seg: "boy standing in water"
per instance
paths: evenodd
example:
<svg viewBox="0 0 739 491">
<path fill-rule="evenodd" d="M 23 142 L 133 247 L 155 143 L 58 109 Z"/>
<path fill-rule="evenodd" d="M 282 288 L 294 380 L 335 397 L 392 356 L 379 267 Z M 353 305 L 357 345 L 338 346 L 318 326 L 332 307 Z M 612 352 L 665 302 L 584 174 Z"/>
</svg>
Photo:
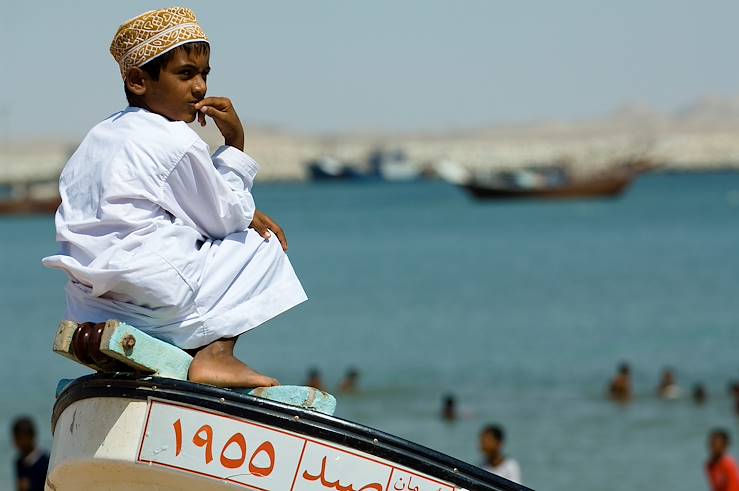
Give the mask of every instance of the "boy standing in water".
<svg viewBox="0 0 739 491">
<path fill-rule="evenodd" d="M 611 399 L 617 402 L 624 403 L 629 402 L 632 397 L 632 393 L 631 372 L 629 364 L 624 362 L 619 365 L 618 373 L 611 381 L 608 387 L 608 394 Z"/>
<path fill-rule="evenodd" d="M 244 130 L 229 98 L 206 96 L 210 46 L 191 9 L 177 7 L 147 12 L 124 23 L 115 34 L 110 50 L 120 69 L 129 106 L 98 124 L 88 133 L 63 170 L 60 180 L 62 203 L 56 215 L 57 238 L 61 246 L 60 254 L 43 259 L 45 266 L 62 270 L 70 276 L 66 290 L 68 318 L 81 322 L 102 322 L 115 318 L 194 354 L 188 377 L 191 381 L 227 387 L 250 387 L 278 385 L 276 380 L 256 372 L 233 356 L 236 337 L 307 299 L 286 255 L 287 242 L 281 228 L 257 209 L 250 190 L 259 165 L 244 152 Z M 206 124 L 206 116 L 216 123 L 226 143 L 210 155 L 208 147 L 186 123 Z"/>
<path fill-rule="evenodd" d="M 521 484 L 522 480 L 520 467 L 517 461 L 505 455 L 503 451 L 505 443 L 505 433 L 502 427 L 498 425 L 490 425 L 482 429 L 480 436 L 480 448 L 485 459 L 482 465 L 483 469 L 517 483 Z"/>
<path fill-rule="evenodd" d="M 29 417 L 20 417 L 12 423 L 12 436 L 18 455 L 15 464 L 16 486 L 17 491 L 43 491 L 49 462 L 49 454 L 36 445 L 36 426 Z"/>
<path fill-rule="evenodd" d="M 736 463 L 733 458 L 729 455 L 728 450 L 730 443 L 729 433 L 722 429 L 716 429 L 710 433 L 708 442 L 709 450 L 709 459 L 706 464 L 706 471 L 712 491 L 739 491 L 739 470 Z"/>
</svg>

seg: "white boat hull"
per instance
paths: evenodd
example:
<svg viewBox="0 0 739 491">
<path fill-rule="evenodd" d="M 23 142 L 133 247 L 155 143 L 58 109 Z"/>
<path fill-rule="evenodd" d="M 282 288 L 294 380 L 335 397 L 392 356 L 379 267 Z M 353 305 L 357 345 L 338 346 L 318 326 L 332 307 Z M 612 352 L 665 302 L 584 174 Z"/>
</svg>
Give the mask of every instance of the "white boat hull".
<svg viewBox="0 0 739 491">
<path fill-rule="evenodd" d="M 61 395 L 55 408 L 54 439 L 46 489 L 52 491 L 96 491 L 141 490 L 176 491 L 238 489 L 269 491 L 457 491 L 468 489 L 515 491 L 527 489 L 463 463 L 385 434 L 322 414 L 213 388 L 199 389 L 190 383 L 159 380 L 159 386 L 130 379 L 121 382 L 91 376 L 88 383 L 75 383 Z M 195 387 L 201 394 L 191 394 L 184 389 Z M 111 396 L 97 395 L 109 391 Z"/>
</svg>

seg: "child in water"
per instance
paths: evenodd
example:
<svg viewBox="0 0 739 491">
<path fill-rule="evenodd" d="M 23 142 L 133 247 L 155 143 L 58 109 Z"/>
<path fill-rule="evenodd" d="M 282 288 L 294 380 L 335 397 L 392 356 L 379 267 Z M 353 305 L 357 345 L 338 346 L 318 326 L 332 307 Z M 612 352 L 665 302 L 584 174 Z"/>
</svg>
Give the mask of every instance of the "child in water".
<svg viewBox="0 0 739 491">
<path fill-rule="evenodd" d="M 63 270 L 70 277 L 66 290 L 68 318 L 80 322 L 122 321 L 194 354 L 188 377 L 191 381 L 227 387 L 277 386 L 277 380 L 257 372 L 233 356 L 236 337 L 307 299 L 286 255 L 287 242 L 280 226 L 256 208 L 251 189 L 259 164 L 244 152 L 244 131 L 232 102 L 225 97 L 206 97 L 211 46 L 191 10 L 177 7 L 147 12 L 124 23 L 115 34 L 110 50 L 120 68 L 129 105 L 92 128 L 66 165 L 59 180 L 62 203 L 56 215 L 56 230 L 61 252 L 42 261 L 48 267 Z M 208 117 L 216 124 L 225 141 L 212 155 L 203 140 L 186 124 L 197 120 L 204 126 Z"/>
</svg>

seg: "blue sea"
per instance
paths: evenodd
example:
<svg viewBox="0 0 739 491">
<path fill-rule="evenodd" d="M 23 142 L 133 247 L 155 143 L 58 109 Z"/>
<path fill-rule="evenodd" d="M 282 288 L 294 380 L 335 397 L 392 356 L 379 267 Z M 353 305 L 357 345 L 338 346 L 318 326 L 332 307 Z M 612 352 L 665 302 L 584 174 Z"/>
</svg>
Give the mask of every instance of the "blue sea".
<svg viewBox="0 0 739 491">
<path fill-rule="evenodd" d="M 525 484 L 539 490 L 572 491 L 656 489 L 687 491 L 707 489 L 703 469 L 707 431 L 715 426 L 727 427 L 739 442 L 739 419 L 732 412 L 727 383 L 739 378 L 739 174 L 645 175 L 621 200 L 608 201 L 476 203 L 457 188 L 442 183 L 256 184 L 255 195 L 259 206 L 285 227 L 290 243 L 290 256 L 311 300 L 241 338 L 238 354 L 256 368 L 292 384 L 304 382 L 309 367 L 319 368 L 329 389 L 334 388 L 350 366 L 361 370 L 359 394 L 339 397 L 338 415 L 398 435 L 474 463 L 480 462 L 476 436 L 483 425 L 496 421 L 508 432 L 507 453 L 520 462 Z M 8 429 L 13 416 L 30 413 L 39 424 L 41 444 L 51 446 L 50 416 L 57 379 L 83 375 L 86 370 L 50 352 L 52 339 L 64 309 L 62 273 L 42 269 L 40 258 L 56 251 L 52 217 L 0 218 L 0 318 L 2 322 L 0 405 L 0 489 L 12 489 L 12 447 Z M 629 406 L 617 406 L 604 399 L 605 386 L 621 360 L 632 363 L 636 398 Z M 685 397 L 672 401 L 659 400 L 654 393 L 662 368 L 673 367 Z M 458 399 L 460 418 L 453 424 L 439 419 L 442 397 L 451 392 Z M 688 397 L 693 384 L 705 383 L 710 399 L 700 408 Z"/>
</svg>

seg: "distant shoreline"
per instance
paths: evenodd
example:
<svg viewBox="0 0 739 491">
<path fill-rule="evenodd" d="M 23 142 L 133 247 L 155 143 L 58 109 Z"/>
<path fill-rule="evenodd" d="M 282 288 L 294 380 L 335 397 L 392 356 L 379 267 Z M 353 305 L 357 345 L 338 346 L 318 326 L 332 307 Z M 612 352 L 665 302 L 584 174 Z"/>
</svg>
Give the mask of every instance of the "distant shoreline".
<svg viewBox="0 0 739 491">
<path fill-rule="evenodd" d="M 708 99 L 674 115 L 661 115 L 642 107 L 627 107 L 605 118 L 589 121 L 564 123 L 548 122 L 451 131 L 390 133 L 370 132 L 314 135 L 261 127 L 247 127 L 247 151 L 261 163 L 259 181 L 300 181 L 309 179 L 305 167 L 309 161 L 329 156 L 362 170 L 370 153 L 377 148 L 403 150 L 410 160 L 424 167 L 432 167 L 442 162 L 452 162 L 474 172 L 523 168 L 533 166 L 566 165 L 575 173 L 594 173 L 629 160 L 649 160 L 666 171 L 700 172 L 739 169 L 739 102 Z M 0 185 L 54 179 L 79 141 L 49 137 L 1 142 L 0 151 Z M 222 144 L 222 139 L 212 124 L 203 129 L 193 126 L 213 150 Z"/>
</svg>

